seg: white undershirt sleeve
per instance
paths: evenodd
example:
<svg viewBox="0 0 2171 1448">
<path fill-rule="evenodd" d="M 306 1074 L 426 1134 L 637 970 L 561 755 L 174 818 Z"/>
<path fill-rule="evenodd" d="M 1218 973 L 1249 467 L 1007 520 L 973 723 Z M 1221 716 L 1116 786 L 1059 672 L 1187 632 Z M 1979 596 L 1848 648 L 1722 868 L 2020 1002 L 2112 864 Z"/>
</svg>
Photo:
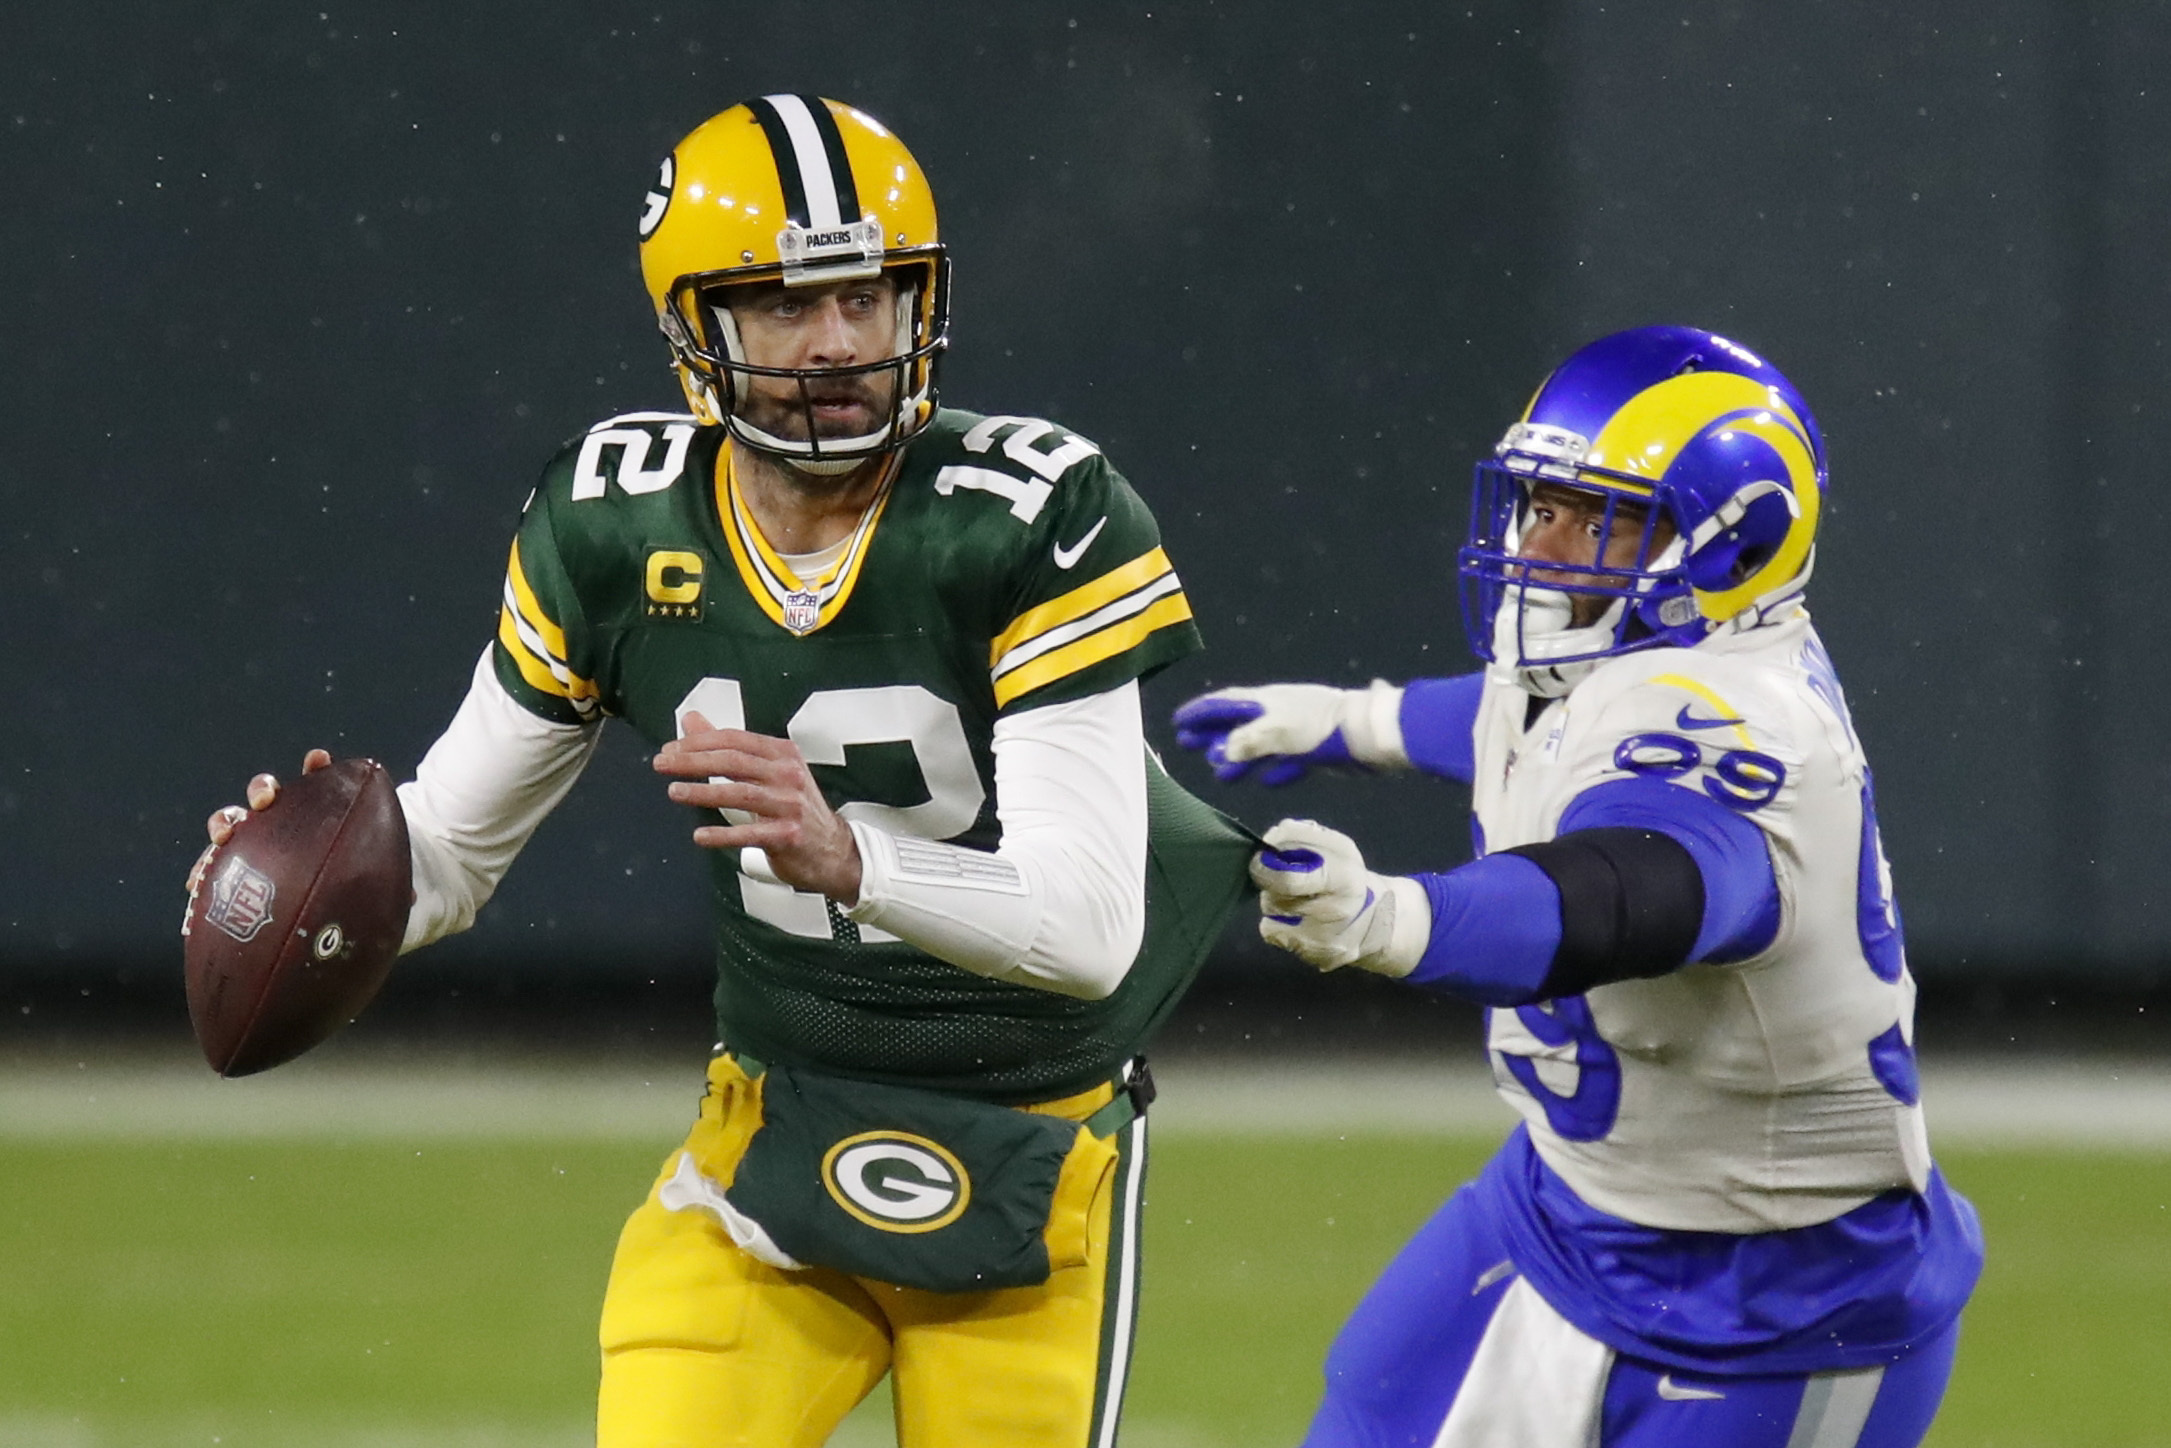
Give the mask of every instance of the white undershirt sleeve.
<svg viewBox="0 0 2171 1448">
<path fill-rule="evenodd" d="M 877 926 L 965 970 L 1084 999 L 1103 999 L 1118 987 L 1143 941 L 1147 819 L 1145 750 L 1138 685 L 1133 681 L 1090 698 L 1028 710 L 998 721 L 993 736 L 1000 843 L 993 853 L 903 836 L 852 820 L 863 868 L 860 897 L 846 913 L 855 921 Z"/>
<path fill-rule="evenodd" d="M 563 798 L 591 757 L 600 736 L 600 725 L 563 724 L 541 719 L 522 707 L 499 683 L 487 648 L 477 665 L 469 692 L 448 728 L 425 755 L 414 779 L 397 790 L 408 827 L 416 896 L 401 949 L 403 954 L 470 926 L 512 862 L 550 810 Z"/>
</svg>

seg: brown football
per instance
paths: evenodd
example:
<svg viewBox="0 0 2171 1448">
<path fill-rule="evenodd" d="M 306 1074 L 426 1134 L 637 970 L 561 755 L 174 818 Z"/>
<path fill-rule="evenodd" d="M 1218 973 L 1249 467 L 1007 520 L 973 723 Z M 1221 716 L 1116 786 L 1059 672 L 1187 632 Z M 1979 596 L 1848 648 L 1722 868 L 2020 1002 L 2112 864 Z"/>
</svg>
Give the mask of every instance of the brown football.
<svg viewBox="0 0 2171 1448">
<path fill-rule="evenodd" d="M 378 992 L 399 950 L 411 902 L 411 867 L 407 829 L 393 782 L 381 765 L 368 759 L 348 759 L 282 783 L 276 801 L 240 822 L 208 864 L 184 920 L 186 992 L 193 1029 L 212 1068 L 225 1077 L 248 1075 L 288 1061 L 317 1045 L 361 1011 Z"/>
</svg>

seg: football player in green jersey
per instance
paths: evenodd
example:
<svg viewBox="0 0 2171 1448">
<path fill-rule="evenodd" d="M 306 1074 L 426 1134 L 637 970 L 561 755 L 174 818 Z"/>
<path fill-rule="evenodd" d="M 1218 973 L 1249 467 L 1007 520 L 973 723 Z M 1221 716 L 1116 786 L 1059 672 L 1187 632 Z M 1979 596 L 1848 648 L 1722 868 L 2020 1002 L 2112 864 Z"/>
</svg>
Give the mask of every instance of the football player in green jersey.
<svg viewBox="0 0 2171 1448">
<path fill-rule="evenodd" d="M 591 754 L 602 718 L 620 716 L 652 742 L 671 797 L 699 809 L 715 883 L 718 1048 L 697 1123 L 623 1231 L 602 1314 L 601 1448 L 816 1445 L 889 1372 L 903 1448 L 1112 1444 L 1132 1331 L 1148 1085 L 1136 1062 L 1244 890 L 1251 838 L 1174 786 L 1143 746 L 1138 680 L 1201 646 L 1186 598 L 1145 506 L 1090 442 L 1045 420 L 938 409 L 935 369 L 946 340 L 948 265 L 924 176 L 903 144 L 864 113 L 811 96 L 769 95 L 723 111 L 667 156 L 640 218 L 642 267 L 691 412 L 626 414 L 596 425 L 548 464 L 510 551 L 498 632 L 453 723 L 402 790 L 417 880 L 407 949 L 463 928 Z M 249 804 L 268 804 L 277 783 L 259 775 Z"/>
</svg>

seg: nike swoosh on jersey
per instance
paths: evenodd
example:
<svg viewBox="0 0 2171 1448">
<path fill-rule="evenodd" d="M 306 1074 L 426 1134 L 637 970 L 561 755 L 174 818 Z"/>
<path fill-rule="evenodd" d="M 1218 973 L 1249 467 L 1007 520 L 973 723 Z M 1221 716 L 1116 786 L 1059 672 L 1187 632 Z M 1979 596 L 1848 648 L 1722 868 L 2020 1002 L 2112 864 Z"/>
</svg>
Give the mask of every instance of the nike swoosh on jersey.
<svg viewBox="0 0 2171 1448">
<path fill-rule="evenodd" d="M 1669 1374 L 1662 1375 L 1657 1385 L 1658 1396 L 1663 1400 L 1676 1401 L 1719 1400 L 1726 1396 L 1720 1391 L 1676 1385 Z"/>
<path fill-rule="evenodd" d="M 1067 549 L 1059 543 L 1053 546 L 1053 558 L 1058 568 L 1066 571 L 1073 568 L 1098 535 L 1108 520 L 1105 513 L 1076 544 Z"/>
<path fill-rule="evenodd" d="M 1680 710 L 1675 721 L 1678 728 L 1688 731 L 1693 731 L 1713 728 L 1737 726 L 1746 722 L 1740 718 L 1706 718 L 1693 716 L 1690 711 L 1692 706 L 1684 705 Z"/>
</svg>

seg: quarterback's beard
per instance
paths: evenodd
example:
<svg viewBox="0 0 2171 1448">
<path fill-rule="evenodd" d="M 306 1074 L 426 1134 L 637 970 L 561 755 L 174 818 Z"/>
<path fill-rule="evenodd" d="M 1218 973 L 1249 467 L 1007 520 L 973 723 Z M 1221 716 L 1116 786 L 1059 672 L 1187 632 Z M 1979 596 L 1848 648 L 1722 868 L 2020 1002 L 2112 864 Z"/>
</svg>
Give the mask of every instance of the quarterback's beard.
<svg viewBox="0 0 2171 1448">
<path fill-rule="evenodd" d="M 799 443 L 857 439 L 881 431 L 892 410 L 896 381 L 893 375 L 867 374 L 795 383 L 781 396 L 745 388 L 738 414 L 749 425 L 784 441 Z M 857 408 L 853 414 L 825 416 L 817 407 L 847 405 Z"/>
</svg>

